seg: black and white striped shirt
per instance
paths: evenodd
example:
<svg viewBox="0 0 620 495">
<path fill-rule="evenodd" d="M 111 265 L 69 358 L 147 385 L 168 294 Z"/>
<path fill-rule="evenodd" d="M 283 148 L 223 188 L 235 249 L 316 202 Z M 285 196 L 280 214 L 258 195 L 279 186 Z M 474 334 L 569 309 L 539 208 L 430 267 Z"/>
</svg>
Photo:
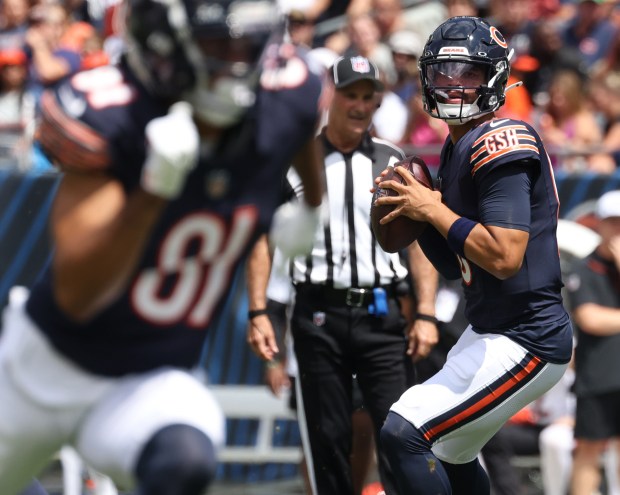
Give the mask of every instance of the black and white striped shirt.
<svg viewBox="0 0 620 495">
<path fill-rule="evenodd" d="M 386 286 L 404 279 L 408 271 L 401 261 L 399 255 L 387 253 L 380 248 L 372 232 L 370 221 L 370 211 L 372 195 L 370 191 L 374 184 L 374 180 L 385 167 L 403 159 L 404 155 L 401 149 L 386 141 L 366 135 L 357 149 L 351 153 L 344 155 L 333 147 L 322 133 L 318 138 L 323 143 L 325 155 L 324 161 L 325 167 L 326 193 L 322 226 L 316 237 L 310 256 L 294 258 L 291 268 L 292 283 L 324 284 L 338 288 Z M 286 177 L 298 197 L 303 195 L 301 180 L 292 168 Z"/>
</svg>

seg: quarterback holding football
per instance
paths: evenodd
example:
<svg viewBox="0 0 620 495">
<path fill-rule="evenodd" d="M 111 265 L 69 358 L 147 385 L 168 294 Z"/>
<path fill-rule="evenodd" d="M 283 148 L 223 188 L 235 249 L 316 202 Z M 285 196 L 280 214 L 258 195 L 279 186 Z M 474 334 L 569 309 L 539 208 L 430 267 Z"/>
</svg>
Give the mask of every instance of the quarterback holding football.
<svg viewBox="0 0 620 495">
<path fill-rule="evenodd" d="M 517 120 L 496 118 L 495 113 L 505 101 L 511 53 L 500 31 L 477 17 L 451 17 L 430 35 L 419 60 L 425 112 L 447 123 L 450 131 L 442 150 L 436 192 L 421 185 L 400 166 L 395 169 L 405 180 L 381 182 L 381 187 L 392 187 L 397 194 L 377 198 L 377 203 L 395 207 L 380 221 L 386 224 L 401 214 L 428 224 L 417 241 L 436 268 L 448 279 L 461 278 L 466 301 L 465 314 L 470 324 L 450 352 L 443 368 L 427 381 L 406 391 L 391 409 L 380 436 L 398 480 L 401 494 L 489 494 L 489 479 L 477 460 L 481 448 L 511 416 L 552 387 L 562 377 L 572 354 L 572 328 L 559 291 L 562 287 L 556 231 L 559 205 L 551 165 L 540 137 L 529 124 Z"/>
</svg>

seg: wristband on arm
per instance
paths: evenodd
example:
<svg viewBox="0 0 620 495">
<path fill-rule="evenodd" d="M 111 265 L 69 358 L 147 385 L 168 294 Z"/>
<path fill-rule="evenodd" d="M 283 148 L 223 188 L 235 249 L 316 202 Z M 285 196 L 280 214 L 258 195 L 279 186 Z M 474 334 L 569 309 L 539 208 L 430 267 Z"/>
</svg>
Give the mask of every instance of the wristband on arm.
<svg viewBox="0 0 620 495">
<path fill-rule="evenodd" d="M 261 309 L 251 310 L 248 311 L 248 319 L 251 320 L 258 316 L 264 315 L 268 315 L 268 310 L 265 308 Z"/>
<path fill-rule="evenodd" d="M 417 320 L 425 321 L 433 323 L 433 324 L 438 325 L 439 322 L 436 316 L 426 314 L 422 313 L 416 313 L 415 318 Z"/>
<path fill-rule="evenodd" d="M 465 257 L 464 250 L 465 242 L 470 232 L 478 223 L 464 217 L 459 217 L 451 226 L 447 235 L 447 242 L 450 248 L 461 257 Z"/>
</svg>

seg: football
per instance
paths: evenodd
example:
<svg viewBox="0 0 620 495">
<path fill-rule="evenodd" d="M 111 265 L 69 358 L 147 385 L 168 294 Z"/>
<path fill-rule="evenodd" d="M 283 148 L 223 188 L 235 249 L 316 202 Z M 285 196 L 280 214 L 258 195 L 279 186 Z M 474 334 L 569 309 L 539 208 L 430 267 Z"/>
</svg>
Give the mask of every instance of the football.
<svg viewBox="0 0 620 495">
<path fill-rule="evenodd" d="M 377 240 L 382 249 L 391 253 L 397 252 L 407 247 L 419 237 L 427 226 L 426 222 L 415 221 L 402 215 L 385 225 L 381 225 L 379 221 L 387 214 L 392 211 L 394 207 L 390 205 L 375 206 L 375 200 L 379 197 L 389 195 L 397 195 L 393 189 L 382 189 L 379 184 L 373 196 L 370 215 L 372 229 Z M 423 159 L 415 155 L 407 157 L 403 160 L 394 164 L 382 180 L 394 180 L 403 183 L 402 177 L 394 171 L 394 167 L 403 166 L 413 175 L 418 182 L 433 191 L 433 180 L 430 172 Z"/>
</svg>

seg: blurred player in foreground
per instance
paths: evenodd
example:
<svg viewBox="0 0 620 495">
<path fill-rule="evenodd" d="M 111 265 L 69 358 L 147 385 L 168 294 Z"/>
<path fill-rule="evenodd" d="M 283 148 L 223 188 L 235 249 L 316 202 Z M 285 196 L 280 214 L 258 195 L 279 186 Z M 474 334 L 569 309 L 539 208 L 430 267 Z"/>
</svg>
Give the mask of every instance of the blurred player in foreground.
<svg viewBox="0 0 620 495">
<path fill-rule="evenodd" d="M 205 334 L 227 294 L 234 271 L 256 239 L 268 230 L 278 203 L 280 178 L 292 161 L 306 183 L 305 203 L 275 213 L 273 238 L 300 229 L 282 249 L 296 255 L 311 243 L 322 193 L 321 164 L 312 147 L 322 83 L 292 46 L 279 43 L 279 17 L 272 1 L 129 0 L 127 54 L 119 67 L 105 67 L 78 74 L 43 97 L 40 137 L 46 151 L 64 172 L 51 213 L 50 227 L 55 245 L 52 260 L 28 297 L 15 297 L 5 313 L 0 359 L 0 494 L 15 495 L 63 444 L 71 444 L 91 467 L 110 476 L 119 487 L 140 495 L 202 495 L 215 474 L 216 448 L 224 440 L 224 418 L 210 392 L 189 373 L 199 356 Z"/>
<path fill-rule="evenodd" d="M 438 27 L 429 39 L 420 60 L 425 109 L 430 115 L 448 122 L 450 134 L 442 150 L 437 193 L 420 185 L 403 168 L 399 168 L 407 183 L 388 182 L 399 196 L 380 198 L 377 203 L 397 205 L 381 222 L 387 222 L 401 215 L 430 223 L 418 242 L 441 274 L 452 280 L 462 277 L 466 301 L 465 314 L 470 324 L 449 353 L 445 366 L 429 380 L 406 391 L 392 407 L 381 433 L 381 441 L 398 479 L 401 494 L 489 494 L 489 479 L 477 460 L 481 448 L 512 415 L 553 386 L 562 376 L 571 357 L 572 329 L 560 295 L 561 279 L 556 233 L 558 202 L 551 166 L 541 140 L 533 128 L 521 121 L 494 118 L 494 112 L 504 103 L 510 55 L 502 33 L 477 17 L 453 17 Z"/>
</svg>

